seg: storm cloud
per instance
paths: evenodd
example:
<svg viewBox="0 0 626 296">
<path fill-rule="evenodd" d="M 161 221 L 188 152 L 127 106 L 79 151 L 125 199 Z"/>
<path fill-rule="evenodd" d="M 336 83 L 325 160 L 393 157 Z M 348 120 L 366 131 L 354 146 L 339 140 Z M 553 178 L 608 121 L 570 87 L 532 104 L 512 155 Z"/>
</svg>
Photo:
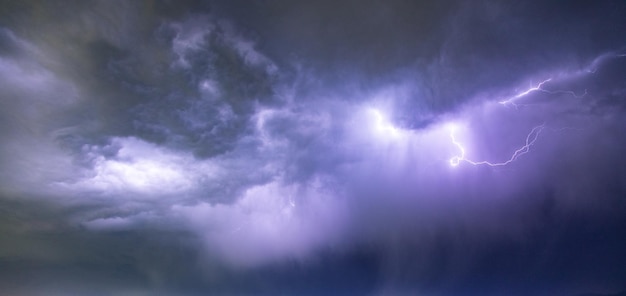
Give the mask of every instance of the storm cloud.
<svg viewBox="0 0 626 296">
<path fill-rule="evenodd" d="M 585 293 L 616 295 L 626 289 L 626 159 L 622 156 L 626 142 L 626 4 L 620 2 L 546 1 L 540 3 L 488 1 L 91 1 L 0 1 L 0 292 L 16 295 L 578 295 Z"/>
</svg>

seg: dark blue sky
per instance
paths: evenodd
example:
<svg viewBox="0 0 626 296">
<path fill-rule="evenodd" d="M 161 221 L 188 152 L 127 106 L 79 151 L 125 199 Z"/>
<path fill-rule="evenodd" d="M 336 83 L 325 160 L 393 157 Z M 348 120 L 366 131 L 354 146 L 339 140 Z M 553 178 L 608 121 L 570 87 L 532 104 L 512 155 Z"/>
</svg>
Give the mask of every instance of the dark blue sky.
<svg viewBox="0 0 626 296">
<path fill-rule="evenodd" d="M 282 1 L 0 1 L 0 293 L 15 295 L 528 295 L 616 295 L 626 290 L 626 129 L 626 4 L 621 1 Z"/>
</svg>

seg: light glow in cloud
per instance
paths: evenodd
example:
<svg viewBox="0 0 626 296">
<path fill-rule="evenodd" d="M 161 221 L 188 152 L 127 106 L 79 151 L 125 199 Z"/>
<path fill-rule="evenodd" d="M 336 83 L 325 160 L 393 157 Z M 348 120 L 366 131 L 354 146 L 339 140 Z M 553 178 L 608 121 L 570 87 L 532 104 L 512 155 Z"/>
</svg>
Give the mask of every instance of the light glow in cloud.
<svg viewBox="0 0 626 296">
<path fill-rule="evenodd" d="M 384 115 L 380 110 L 373 108 L 368 109 L 368 113 L 371 118 L 373 127 L 373 132 L 378 136 L 387 139 L 392 139 L 397 138 L 401 135 L 402 131 L 395 127 Z"/>
<path fill-rule="evenodd" d="M 135 138 L 117 138 L 112 141 L 113 146 L 119 145 L 120 149 L 115 157 L 111 158 L 95 155 L 92 176 L 86 178 L 75 183 L 58 183 L 64 187 L 79 190 L 110 192 L 132 192 L 146 194 L 168 194 L 186 191 L 192 189 L 198 176 L 197 168 L 191 171 L 188 165 L 194 161 L 188 156 L 178 155 Z M 209 174 L 211 170 L 207 170 L 204 174 Z"/>
<path fill-rule="evenodd" d="M 203 203 L 191 206 L 174 206 L 173 211 L 181 215 L 188 224 L 203 237 L 209 249 L 220 254 L 223 259 L 233 264 L 249 267 L 264 264 L 270 261 L 285 258 L 303 259 L 318 247 L 338 242 L 345 230 L 343 226 L 347 208 L 345 203 L 325 193 L 317 179 L 306 186 L 285 185 L 278 181 L 250 188 L 244 192 L 242 197 L 233 204 L 229 205 L 218 204 L 214 205 Z"/>
</svg>

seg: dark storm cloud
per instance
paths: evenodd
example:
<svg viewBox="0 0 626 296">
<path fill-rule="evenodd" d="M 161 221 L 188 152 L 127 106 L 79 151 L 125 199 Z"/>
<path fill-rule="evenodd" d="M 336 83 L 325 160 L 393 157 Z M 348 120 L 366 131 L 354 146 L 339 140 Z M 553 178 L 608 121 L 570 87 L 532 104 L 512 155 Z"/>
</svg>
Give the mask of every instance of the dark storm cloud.
<svg viewBox="0 0 626 296">
<path fill-rule="evenodd" d="M 177 142 L 185 148 L 193 147 L 195 155 L 201 158 L 223 153 L 233 148 L 239 138 L 249 130 L 250 118 L 259 104 L 276 103 L 273 87 L 276 82 L 276 66 L 266 57 L 255 51 L 253 42 L 243 39 L 227 23 L 220 23 L 205 16 L 192 16 L 189 20 L 179 23 L 165 24 L 158 33 L 169 37 L 164 37 L 171 45 L 176 61 L 170 65 L 172 74 L 178 76 L 179 82 L 168 87 L 160 87 L 159 92 L 147 94 L 163 98 L 136 107 L 137 116 L 134 124 L 140 133 L 161 142 Z M 165 113 L 161 110 L 173 110 Z"/>
<path fill-rule="evenodd" d="M 225 294 L 516 295 L 569 295 L 587 291 L 612 292 L 623 290 L 625 208 L 624 159 L 624 51 L 624 5 L 618 2 L 586 3 L 552 1 L 543 3 L 361 1 L 315 2 L 263 1 L 259 2 L 79 1 L 47 2 L 3 3 L 0 37 L 0 110 L 2 210 L 0 256 L 2 290 L 20 294 L 140 294 L 183 295 Z M 527 153 L 505 166 L 471 165 L 479 161 L 505 162 L 536 126 L 542 129 Z M 456 167 L 449 166 L 454 155 L 462 159 Z"/>
</svg>

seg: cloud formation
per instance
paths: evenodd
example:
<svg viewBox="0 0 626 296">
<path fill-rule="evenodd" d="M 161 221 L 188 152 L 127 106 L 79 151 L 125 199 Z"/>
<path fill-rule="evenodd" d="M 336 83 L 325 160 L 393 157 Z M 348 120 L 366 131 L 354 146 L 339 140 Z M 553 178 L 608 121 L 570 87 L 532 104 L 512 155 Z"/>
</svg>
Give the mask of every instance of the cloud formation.
<svg viewBox="0 0 626 296">
<path fill-rule="evenodd" d="M 0 235 L 6 238 L 0 247 L 0 289 L 19 295 L 91 295 L 96 289 L 104 295 L 307 294 L 412 295 L 574 295 L 585 292 L 613 293 L 624 290 L 626 207 L 626 164 L 623 158 L 626 55 L 623 42 L 625 5 L 617 3 L 506 3 L 445 1 L 436 3 L 329 1 L 309 3 L 274 0 L 251 3 L 216 1 L 87 1 L 4 3 L 0 26 L 0 177 Z"/>
</svg>

